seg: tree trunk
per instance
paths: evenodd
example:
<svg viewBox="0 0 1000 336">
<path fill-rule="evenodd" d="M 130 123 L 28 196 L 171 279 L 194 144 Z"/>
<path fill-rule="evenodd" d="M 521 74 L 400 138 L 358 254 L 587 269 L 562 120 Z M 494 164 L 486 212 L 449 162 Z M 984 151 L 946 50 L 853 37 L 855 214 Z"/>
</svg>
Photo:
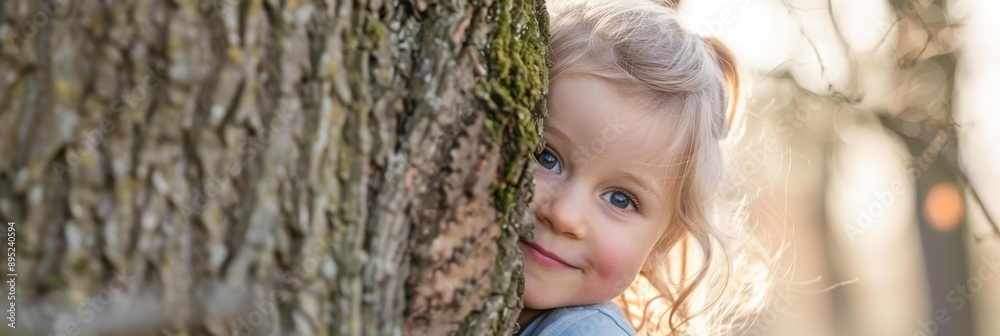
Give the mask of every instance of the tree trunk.
<svg viewBox="0 0 1000 336">
<path fill-rule="evenodd" d="M 262 0 L 181 1 L 4 0 L 0 11 L 0 220 L 14 223 L 16 250 L 16 284 L 16 329 L 2 328 L 0 334 L 417 335 L 475 335 L 508 333 L 520 309 L 521 267 L 516 237 L 530 229 L 527 206 L 532 190 L 529 158 L 537 143 L 544 111 L 546 14 L 541 0 L 284 1 Z"/>
</svg>

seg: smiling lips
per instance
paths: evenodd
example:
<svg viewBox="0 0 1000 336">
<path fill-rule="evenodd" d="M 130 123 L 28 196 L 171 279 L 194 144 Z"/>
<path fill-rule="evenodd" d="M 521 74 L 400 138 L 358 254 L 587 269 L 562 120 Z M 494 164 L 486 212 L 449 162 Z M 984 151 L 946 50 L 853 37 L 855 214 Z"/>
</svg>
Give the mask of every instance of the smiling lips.
<svg viewBox="0 0 1000 336">
<path fill-rule="evenodd" d="M 564 269 L 577 269 L 557 256 L 558 255 L 546 250 L 539 245 L 522 240 L 518 242 L 523 253 L 531 258 L 538 263 L 549 268 Z"/>
</svg>

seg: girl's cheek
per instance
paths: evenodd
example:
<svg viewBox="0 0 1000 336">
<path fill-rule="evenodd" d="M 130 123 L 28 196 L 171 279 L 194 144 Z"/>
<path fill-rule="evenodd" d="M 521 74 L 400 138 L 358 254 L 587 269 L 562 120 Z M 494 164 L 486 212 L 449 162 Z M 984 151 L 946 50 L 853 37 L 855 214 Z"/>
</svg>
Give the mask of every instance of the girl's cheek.
<svg viewBox="0 0 1000 336">
<path fill-rule="evenodd" d="M 641 268 L 641 264 L 644 259 L 638 251 L 621 247 L 605 249 L 598 260 L 594 260 L 595 272 L 602 282 L 627 287 L 632 281 Z"/>
<path fill-rule="evenodd" d="M 596 298 L 602 301 L 610 300 L 624 292 L 632 283 L 638 273 L 638 268 L 626 267 L 632 263 L 616 263 L 602 262 L 601 264 L 595 265 L 596 269 L 597 281 L 588 282 L 595 286 L 588 291 L 594 293 Z"/>
</svg>

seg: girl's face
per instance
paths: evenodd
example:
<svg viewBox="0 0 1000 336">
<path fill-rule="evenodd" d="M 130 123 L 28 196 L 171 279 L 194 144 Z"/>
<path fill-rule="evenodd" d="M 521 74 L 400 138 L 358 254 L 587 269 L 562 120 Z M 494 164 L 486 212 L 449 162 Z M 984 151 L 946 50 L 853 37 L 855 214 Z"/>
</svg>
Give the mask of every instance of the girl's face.
<svg viewBox="0 0 1000 336">
<path fill-rule="evenodd" d="M 669 188 L 674 188 L 670 176 L 677 171 L 671 168 L 667 148 L 671 141 L 671 128 L 667 126 L 668 118 L 650 113 L 650 109 L 598 79 L 586 76 L 562 77 L 550 84 L 549 116 L 544 125 L 545 150 L 535 157 L 540 165 L 535 175 L 536 193 L 531 205 L 537 219 L 534 242 L 521 241 L 519 245 L 524 255 L 525 291 L 523 299 L 526 308 L 540 309 L 605 302 L 622 293 L 633 281 L 653 247 L 665 230 L 674 209 L 668 207 Z"/>
</svg>

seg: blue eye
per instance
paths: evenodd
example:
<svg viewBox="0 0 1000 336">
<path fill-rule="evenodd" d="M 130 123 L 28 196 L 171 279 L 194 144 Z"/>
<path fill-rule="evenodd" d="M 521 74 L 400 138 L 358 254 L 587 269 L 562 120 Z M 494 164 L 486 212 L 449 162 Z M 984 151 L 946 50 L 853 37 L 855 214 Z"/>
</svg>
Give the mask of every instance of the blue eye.
<svg viewBox="0 0 1000 336">
<path fill-rule="evenodd" d="M 636 211 L 639 206 L 638 202 L 634 196 L 624 191 L 618 190 L 614 190 L 601 195 L 602 198 L 613 206 L 620 209 L 630 211 Z"/>
<path fill-rule="evenodd" d="M 561 173 L 561 166 L 557 157 L 547 147 L 543 151 L 535 155 L 536 161 L 545 169 L 555 173 Z"/>
</svg>

